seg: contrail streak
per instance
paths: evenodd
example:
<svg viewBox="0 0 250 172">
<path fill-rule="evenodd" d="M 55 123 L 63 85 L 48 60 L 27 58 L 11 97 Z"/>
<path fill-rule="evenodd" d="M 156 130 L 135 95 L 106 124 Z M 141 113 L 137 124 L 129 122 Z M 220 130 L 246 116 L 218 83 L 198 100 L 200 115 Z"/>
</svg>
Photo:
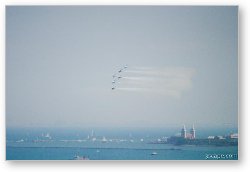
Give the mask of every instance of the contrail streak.
<svg viewBox="0 0 250 172">
<path fill-rule="evenodd" d="M 132 88 L 128 87 L 123 87 L 121 88 L 117 88 L 117 90 L 131 91 L 150 91 L 150 89 L 144 88 L 136 88 L 130 87 Z"/>
<path fill-rule="evenodd" d="M 146 92 L 156 94 L 166 95 L 175 97 L 179 97 L 185 90 L 192 88 L 192 79 L 194 75 L 195 71 L 193 68 L 177 67 L 152 68 L 152 67 L 131 67 L 121 73 L 121 78 L 119 79 L 120 83 L 118 83 L 115 90 L 121 91 L 142 92 Z"/>
<path fill-rule="evenodd" d="M 153 68 L 137 67 L 133 68 L 135 69 L 125 71 L 125 73 L 132 74 L 142 75 L 149 76 L 153 76 L 164 77 L 168 76 L 185 77 L 192 77 L 194 75 L 195 71 L 194 69 L 190 68 L 179 67 L 173 68 L 175 67 L 163 68 Z"/>
<path fill-rule="evenodd" d="M 156 89 L 142 88 L 124 87 L 122 88 L 117 88 L 117 90 L 121 91 L 136 92 L 143 92 L 156 94 L 161 95 L 166 95 L 178 98 L 179 96 L 180 98 L 181 93 L 179 91 L 175 90 L 168 90 L 160 89 Z"/>
<path fill-rule="evenodd" d="M 150 81 L 154 80 L 154 78 L 146 77 L 122 77 L 125 79 L 129 80 L 142 81 Z"/>
</svg>

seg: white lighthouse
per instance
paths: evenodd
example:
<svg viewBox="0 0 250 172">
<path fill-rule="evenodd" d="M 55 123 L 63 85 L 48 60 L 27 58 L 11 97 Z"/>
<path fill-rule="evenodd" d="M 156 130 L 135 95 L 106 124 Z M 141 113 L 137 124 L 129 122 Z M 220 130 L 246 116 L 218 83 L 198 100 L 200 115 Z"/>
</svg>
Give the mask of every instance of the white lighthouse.
<svg viewBox="0 0 250 172">
<path fill-rule="evenodd" d="M 194 124 L 190 130 L 191 138 L 191 139 L 195 139 L 195 131 Z"/>
<path fill-rule="evenodd" d="M 181 136 L 182 138 L 186 138 L 187 137 L 185 125 L 183 125 L 183 128 L 181 130 Z"/>
</svg>

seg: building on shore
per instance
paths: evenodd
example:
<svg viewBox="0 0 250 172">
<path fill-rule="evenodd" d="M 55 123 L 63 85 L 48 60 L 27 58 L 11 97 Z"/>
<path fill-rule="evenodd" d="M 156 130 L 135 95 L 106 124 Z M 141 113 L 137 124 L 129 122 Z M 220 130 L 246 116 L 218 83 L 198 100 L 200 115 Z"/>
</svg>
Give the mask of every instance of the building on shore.
<svg viewBox="0 0 250 172">
<path fill-rule="evenodd" d="M 185 125 L 183 125 L 183 128 L 181 130 L 181 136 L 182 138 L 186 138 L 187 135 L 185 134 L 187 134 L 186 131 Z"/>
<path fill-rule="evenodd" d="M 196 130 L 195 132 L 194 124 L 190 130 L 190 134 L 189 132 L 188 134 L 185 126 L 184 124 L 183 127 L 181 130 L 181 137 L 187 139 L 195 139 L 196 135 Z"/>
<path fill-rule="evenodd" d="M 194 124 L 190 130 L 191 139 L 195 139 L 196 135 L 196 130 L 195 132 Z"/>
<path fill-rule="evenodd" d="M 188 134 L 185 126 L 185 124 L 181 130 L 181 131 L 180 135 L 176 136 L 170 136 L 172 137 L 168 138 L 166 143 L 168 144 L 181 145 L 204 145 L 223 146 L 237 146 L 238 144 L 238 133 L 232 133 L 228 135 L 222 136 L 219 135 L 215 136 L 211 136 L 211 135 L 206 138 L 196 138 L 196 131 L 193 125 Z"/>
</svg>

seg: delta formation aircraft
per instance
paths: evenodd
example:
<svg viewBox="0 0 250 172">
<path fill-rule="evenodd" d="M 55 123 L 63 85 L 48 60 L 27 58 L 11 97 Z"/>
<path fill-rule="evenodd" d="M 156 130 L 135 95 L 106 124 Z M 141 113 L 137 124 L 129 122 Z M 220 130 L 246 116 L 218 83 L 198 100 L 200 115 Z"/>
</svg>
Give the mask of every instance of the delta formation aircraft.
<svg viewBox="0 0 250 172">
<path fill-rule="evenodd" d="M 115 74 L 111 76 L 113 77 L 112 85 L 113 84 L 115 84 L 117 80 L 121 79 L 122 77 L 123 76 L 118 76 Z M 118 73 L 121 73 L 124 69 L 128 68 L 128 67 L 126 64 L 123 68 L 118 71 Z M 113 86 L 112 89 L 113 91 L 115 88 L 115 86 Z M 116 78 L 117 78 L 117 79 L 116 80 Z"/>
</svg>

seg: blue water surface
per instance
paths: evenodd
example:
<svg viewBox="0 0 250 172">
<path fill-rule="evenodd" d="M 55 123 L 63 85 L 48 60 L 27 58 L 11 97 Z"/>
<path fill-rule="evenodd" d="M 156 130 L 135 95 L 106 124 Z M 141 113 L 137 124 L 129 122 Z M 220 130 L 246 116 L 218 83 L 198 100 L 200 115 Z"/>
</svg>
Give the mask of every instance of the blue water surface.
<svg viewBox="0 0 250 172">
<path fill-rule="evenodd" d="M 160 139 L 165 139 L 168 135 L 165 133 L 170 133 L 174 131 L 157 130 L 153 131 L 137 131 L 125 130 L 115 131 L 91 130 L 76 129 L 72 130 L 60 129 L 24 129 L 7 129 L 6 152 L 6 160 L 73 160 L 76 155 L 86 157 L 90 160 L 238 160 L 238 146 L 196 146 L 186 145 L 178 146 L 167 144 L 153 144 L 150 142 Z"/>
</svg>

